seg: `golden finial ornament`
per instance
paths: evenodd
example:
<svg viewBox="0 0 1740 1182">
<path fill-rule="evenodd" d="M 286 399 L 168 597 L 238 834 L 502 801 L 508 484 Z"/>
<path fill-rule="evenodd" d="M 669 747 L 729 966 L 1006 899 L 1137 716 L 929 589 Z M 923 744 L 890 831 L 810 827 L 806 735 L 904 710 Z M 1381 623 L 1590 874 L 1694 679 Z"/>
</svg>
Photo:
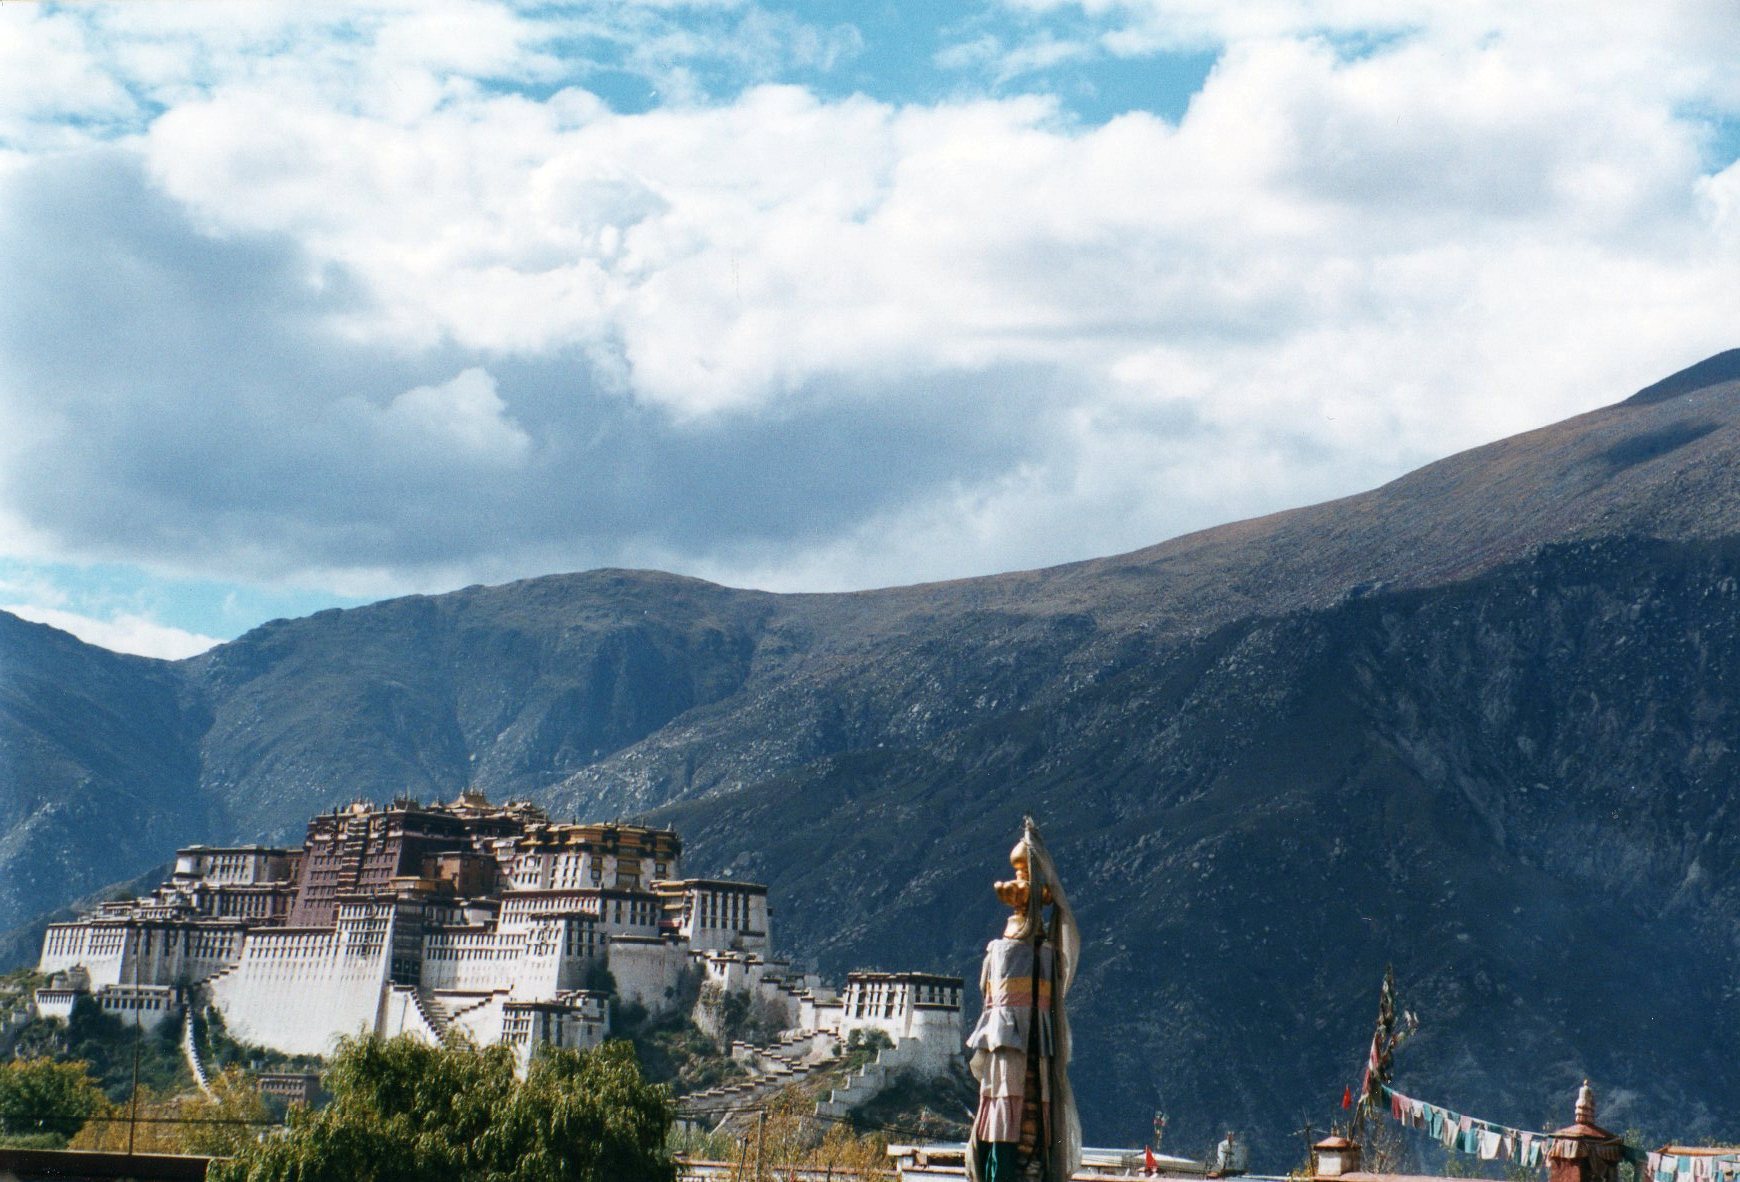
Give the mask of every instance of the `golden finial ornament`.
<svg viewBox="0 0 1740 1182">
<path fill-rule="evenodd" d="M 1043 921 L 1035 924 L 1036 917 L 1029 906 L 1033 881 L 1030 843 L 1036 834 L 1031 817 L 1024 821 L 1023 835 L 1010 852 L 1009 860 L 1014 872 L 1014 879 L 993 883 L 993 890 L 997 898 L 1013 911 L 1005 927 L 1005 937 L 1026 940 L 1033 939 L 1043 931 Z M 1055 902 L 1050 883 L 1041 883 L 1040 907 L 1050 906 Z"/>
</svg>

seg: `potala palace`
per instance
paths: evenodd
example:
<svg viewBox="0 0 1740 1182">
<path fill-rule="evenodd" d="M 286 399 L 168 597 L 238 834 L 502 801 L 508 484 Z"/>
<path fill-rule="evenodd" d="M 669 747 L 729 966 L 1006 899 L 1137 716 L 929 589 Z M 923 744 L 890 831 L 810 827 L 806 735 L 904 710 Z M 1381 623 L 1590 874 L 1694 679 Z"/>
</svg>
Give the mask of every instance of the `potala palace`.
<svg viewBox="0 0 1740 1182">
<path fill-rule="evenodd" d="M 435 1042 L 461 1031 L 477 1043 L 507 1042 L 525 1062 L 538 1044 L 591 1047 L 609 1035 L 612 1003 L 637 1003 L 656 1015 L 689 1003 L 704 1030 L 715 1020 L 720 1000 L 737 990 L 785 1030 L 779 1042 L 818 1059 L 861 1030 L 879 1030 L 893 1042 L 891 1063 L 926 1074 L 946 1071 L 961 1049 L 961 979 L 918 973 L 852 972 L 839 990 L 772 957 L 767 887 L 754 883 L 681 877 L 682 843 L 675 832 L 618 824 L 555 823 L 528 803 L 495 804 L 471 791 L 451 803 L 426 806 L 405 799 L 383 808 L 360 802 L 313 818 L 301 849 L 192 847 L 178 851 L 173 876 L 147 897 L 104 903 L 76 921 L 48 927 L 39 966 L 51 981 L 36 997 L 44 1016 L 66 1016 L 83 993 L 106 1010 L 153 1025 L 196 1005 L 215 1005 L 234 1037 L 289 1054 L 324 1054 L 345 1034 L 409 1035 Z"/>
</svg>

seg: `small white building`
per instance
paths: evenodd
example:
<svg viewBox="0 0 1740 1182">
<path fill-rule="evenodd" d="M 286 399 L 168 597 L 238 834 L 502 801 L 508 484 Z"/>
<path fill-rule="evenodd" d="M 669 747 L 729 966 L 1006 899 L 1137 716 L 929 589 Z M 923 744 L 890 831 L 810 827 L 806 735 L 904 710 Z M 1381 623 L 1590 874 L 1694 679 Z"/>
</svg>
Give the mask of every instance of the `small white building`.
<svg viewBox="0 0 1740 1182">
<path fill-rule="evenodd" d="M 107 984 L 93 990 L 88 974 L 77 968 L 53 974 L 48 985 L 35 991 L 32 998 L 36 1017 L 70 1021 L 79 999 L 88 997 L 104 1012 L 145 1030 L 153 1030 L 164 1021 L 179 1014 L 184 1003 L 179 989 L 156 985 Z"/>
<path fill-rule="evenodd" d="M 915 1069 L 940 1074 L 960 1055 L 964 1040 L 962 1021 L 962 978 L 908 972 L 892 973 L 859 971 L 848 974 L 846 988 L 840 999 L 838 1031 L 848 1041 L 855 1031 L 875 1030 L 887 1036 L 897 1049 L 912 1048 L 905 1056 Z"/>
</svg>

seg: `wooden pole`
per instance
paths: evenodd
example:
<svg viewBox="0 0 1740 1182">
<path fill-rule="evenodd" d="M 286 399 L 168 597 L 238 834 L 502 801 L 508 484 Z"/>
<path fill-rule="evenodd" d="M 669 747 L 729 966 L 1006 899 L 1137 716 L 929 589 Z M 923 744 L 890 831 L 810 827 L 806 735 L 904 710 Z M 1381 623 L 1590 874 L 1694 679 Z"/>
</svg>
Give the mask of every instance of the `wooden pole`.
<svg viewBox="0 0 1740 1182">
<path fill-rule="evenodd" d="M 142 953 L 139 933 L 135 931 L 133 941 L 133 981 L 134 985 L 133 1010 L 135 1017 L 135 1036 L 133 1048 L 132 1074 L 127 1154 L 131 1156 L 134 1150 L 137 1115 L 138 1087 L 141 1046 L 141 1016 L 138 1006 L 138 996 L 140 961 Z"/>
<path fill-rule="evenodd" d="M 764 1174 L 764 1154 L 766 1119 L 767 1119 L 766 1108 L 761 1108 L 758 1115 L 758 1123 L 756 1157 L 756 1171 L 755 1176 L 756 1182 L 763 1182 Z"/>
</svg>

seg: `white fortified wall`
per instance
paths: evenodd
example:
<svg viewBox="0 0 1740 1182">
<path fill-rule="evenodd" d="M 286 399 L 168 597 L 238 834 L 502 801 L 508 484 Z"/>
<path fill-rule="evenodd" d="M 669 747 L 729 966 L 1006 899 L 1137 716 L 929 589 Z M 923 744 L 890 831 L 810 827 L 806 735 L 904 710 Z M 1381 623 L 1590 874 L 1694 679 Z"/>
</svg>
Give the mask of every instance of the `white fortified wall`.
<svg viewBox="0 0 1740 1182">
<path fill-rule="evenodd" d="M 651 1014 L 657 1015 L 668 1011 L 676 1002 L 682 973 L 690 964 L 690 956 L 680 945 L 659 938 L 623 935 L 612 938 L 608 946 L 608 966 L 620 998 L 643 1007 Z"/>
<path fill-rule="evenodd" d="M 514 998 L 536 1000 L 554 999 L 559 993 L 582 988 L 589 965 L 605 956 L 603 925 L 589 917 L 564 917 L 537 920 L 527 926 L 521 958 L 509 979 Z"/>
<path fill-rule="evenodd" d="M 274 929 L 249 932 L 236 967 L 211 979 L 208 989 L 234 1037 L 292 1054 L 329 1054 L 338 1036 L 376 1032 L 382 1027 L 382 1008 L 389 978 L 390 939 L 367 937 L 343 927 L 332 929 Z"/>
<path fill-rule="evenodd" d="M 505 979 L 510 978 L 520 959 L 525 938 L 523 933 L 503 933 L 490 929 L 449 929 L 436 931 L 424 936 L 420 980 L 425 989 L 486 992 L 501 987 Z"/>
<path fill-rule="evenodd" d="M 241 925 L 206 921 L 140 925 L 80 922 L 49 925 L 37 970 L 49 975 L 82 966 L 89 974 L 92 989 L 112 985 L 184 986 L 193 984 L 232 963 L 239 949 L 244 929 Z"/>
</svg>

